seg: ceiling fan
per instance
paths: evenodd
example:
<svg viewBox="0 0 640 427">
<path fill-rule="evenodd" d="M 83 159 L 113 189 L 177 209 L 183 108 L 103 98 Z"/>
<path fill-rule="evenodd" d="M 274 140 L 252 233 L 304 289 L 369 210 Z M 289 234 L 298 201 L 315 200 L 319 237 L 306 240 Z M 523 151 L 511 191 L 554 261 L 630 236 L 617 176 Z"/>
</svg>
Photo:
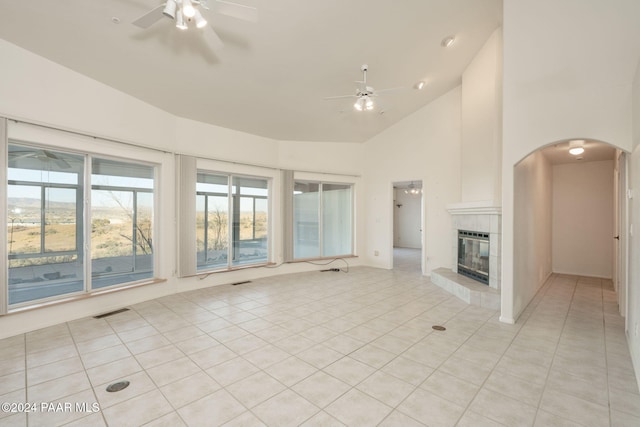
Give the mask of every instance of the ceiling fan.
<svg viewBox="0 0 640 427">
<path fill-rule="evenodd" d="M 345 95 L 326 97 L 323 99 L 328 100 L 342 99 L 355 97 L 357 98 L 354 107 L 357 111 L 372 111 L 375 107 L 373 98 L 378 96 L 380 93 L 403 89 L 402 87 L 376 90 L 372 87 L 367 85 L 367 77 L 368 65 L 364 64 L 360 67 L 363 74 L 363 80 L 355 82 L 360 85 L 356 89 L 355 94 L 351 95 Z"/>
<path fill-rule="evenodd" d="M 14 162 L 23 159 L 34 159 L 44 163 L 53 163 L 57 165 L 59 169 L 70 169 L 71 165 L 61 157 L 57 155 L 50 151 L 43 149 L 38 149 L 34 150 L 9 151 L 9 162 Z"/>
<path fill-rule="evenodd" d="M 208 0 L 168 0 L 133 21 L 133 25 L 146 29 L 164 17 L 175 20 L 177 29 L 185 30 L 189 28 L 189 24 L 194 24 L 197 29 L 205 29 L 203 32 L 209 43 L 212 48 L 221 48 L 223 44 L 222 40 L 208 23 L 200 9 L 208 11 L 213 9 L 213 12 L 250 22 L 256 22 L 258 17 L 256 8 L 222 0 L 214 0 L 210 8 Z"/>
</svg>

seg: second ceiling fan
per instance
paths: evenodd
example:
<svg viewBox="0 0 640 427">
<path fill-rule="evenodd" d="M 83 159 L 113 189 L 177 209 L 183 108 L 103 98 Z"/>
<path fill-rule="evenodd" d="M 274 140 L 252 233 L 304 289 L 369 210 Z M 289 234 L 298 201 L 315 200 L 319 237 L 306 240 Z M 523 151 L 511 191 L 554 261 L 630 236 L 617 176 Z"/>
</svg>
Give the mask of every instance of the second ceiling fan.
<svg viewBox="0 0 640 427">
<path fill-rule="evenodd" d="M 369 111 L 374 110 L 375 106 L 373 98 L 377 97 L 380 93 L 403 89 L 402 87 L 376 90 L 372 87 L 367 85 L 367 77 L 368 65 L 364 63 L 360 68 L 363 74 L 363 80 L 355 82 L 360 85 L 356 89 L 355 94 L 326 97 L 323 99 L 327 100 L 331 100 L 349 98 L 357 98 L 354 104 L 354 108 L 358 111 Z"/>
</svg>

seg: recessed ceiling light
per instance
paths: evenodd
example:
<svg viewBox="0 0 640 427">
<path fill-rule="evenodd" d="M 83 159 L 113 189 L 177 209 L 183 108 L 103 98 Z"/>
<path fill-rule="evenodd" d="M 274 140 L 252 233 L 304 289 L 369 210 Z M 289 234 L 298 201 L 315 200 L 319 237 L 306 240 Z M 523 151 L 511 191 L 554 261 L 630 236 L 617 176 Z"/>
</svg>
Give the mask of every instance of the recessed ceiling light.
<svg viewBox="0 0 640 427">
<path fill-rule="evenodd" d="M 451 46 L 455 41 L 455 36 L 451 35 L 446 37 L 441 41 L 441 46 L 446 48 Z"/>
<path fill-rule="evenodd" d="M 426 85 L 425 81 L 419 81 L 413 86 L 418 90 L 422 90 Z"/>
<path fill-rule="evenodd" d="M 119 18 L 114 16 L 114 17 L 111 18 L 112 23 L 117 24 L 119 24 L 121 22 Z"/>
</svg>

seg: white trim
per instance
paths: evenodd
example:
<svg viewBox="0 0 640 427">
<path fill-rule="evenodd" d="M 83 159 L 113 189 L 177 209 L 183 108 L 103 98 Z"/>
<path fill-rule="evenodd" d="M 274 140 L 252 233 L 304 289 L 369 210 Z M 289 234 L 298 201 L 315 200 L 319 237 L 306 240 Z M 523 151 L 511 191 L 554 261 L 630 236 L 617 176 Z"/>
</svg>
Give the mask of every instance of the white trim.
<svg viewBox="0 0 640 427">
<path fill-rule="evenodd" d="M 3 243 L 3 247 L 0 251 L 0 278 L 3 278 L 0 281 L 0 315 L 6 314 L 8 307 L 8 273 L 7 234 L 7 221 L 8 197 L 6 189 L 7 185 L 8 155 L 8 141 L 7 120 L 0 117 L 0 180 L 1 184 L 4 188 L 3 192 L 4 196 L 0 202 L 0 223 L 4 225 L 0 229 L 0 239 Z"/>
<path fill-rule="evenodd" d="M 494 205 L 492 202 L 482 201 L 478 202 L 471 202 L 459 203 L 447 205 L 447 211 L 452 215 L 467 215 L 471 214 L 482 215 L 501 215 L 502 211 L 501 206 Z"/>
</svg>

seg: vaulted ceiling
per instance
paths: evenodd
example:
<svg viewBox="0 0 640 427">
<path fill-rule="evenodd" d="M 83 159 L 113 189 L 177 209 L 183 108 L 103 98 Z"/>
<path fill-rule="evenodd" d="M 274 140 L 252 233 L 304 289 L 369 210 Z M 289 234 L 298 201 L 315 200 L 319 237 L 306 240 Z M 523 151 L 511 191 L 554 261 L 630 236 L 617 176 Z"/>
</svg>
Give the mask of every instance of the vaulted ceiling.
<svg viewBox="0 0 640 427">
<path fill-rule="evenodd" d="M 26 0 L 0 3 L 0 37 L 10 42 L 176 115 L 279 140 L 355 142 L 365 141 L 460 84 L 462 72 L 493 31 L 501 25 L 502 0 L 234 0 L 258 9 L 259 21 L 252 23 L 213 13 L 204 14 L 225 45 L 222 49 L 212 49 L 196 28 L 181 32 L 168 17 L 143 30 L 130 23 L 159 4 L 162 0 Z M 361 64 L 369 64 L 368 84 L 376 89 L 402 87 L 406 89 L 379 94 L 375 110 L 357 113 L 353 107 L 354 99 L 323 100 L 329 96 L 354 94 L 361 76 Z M 440 41 L 451 34 L 457 38 L 451 47 L 443 48 Z M 422 91 L 413 87 L 419 80 L 428 83 Z"/>
</svg>

